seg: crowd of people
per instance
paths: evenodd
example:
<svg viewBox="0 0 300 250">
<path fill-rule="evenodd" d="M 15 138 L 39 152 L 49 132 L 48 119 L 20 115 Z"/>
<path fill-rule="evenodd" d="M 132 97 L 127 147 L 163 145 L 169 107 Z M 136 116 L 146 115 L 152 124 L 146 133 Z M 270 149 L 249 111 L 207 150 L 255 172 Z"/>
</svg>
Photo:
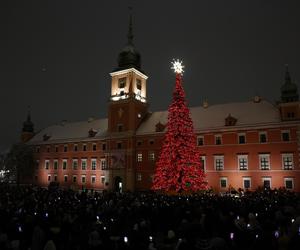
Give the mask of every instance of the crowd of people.
<svg viewBox="0 0 300 250">
<path fill-rule="evenodd" d="M 283 190 L 268 190 L 264 189 L 253 192 L 232 194 L 217 194 L 210 192 L 188 195 L 167 195 L 150 192 L 102 192 L 88 191 L 78 192 L 56 188 L 52 189 L 46 189 L 35 187 L 14 187 L 3 184 L 0 187 L 0 249 L 29 250 L 53 250 L 57 249 L 84 250 L 94 250 L 98 249 L 117 250 L 129 249 L 138 250 L 169 250 L 226 249 L 300 249 L 300 203 L 299 194 Z"/>
</svg>

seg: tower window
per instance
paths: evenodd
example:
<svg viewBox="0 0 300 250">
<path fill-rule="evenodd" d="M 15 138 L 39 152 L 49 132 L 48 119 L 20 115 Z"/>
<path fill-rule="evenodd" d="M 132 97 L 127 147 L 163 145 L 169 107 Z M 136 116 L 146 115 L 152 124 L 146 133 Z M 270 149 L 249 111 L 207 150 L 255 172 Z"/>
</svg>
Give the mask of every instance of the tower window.
<svg viewBox="0 0 300 250">
<path fill-rule="evenodd" d="M 141 84 L 141 80 L 139 79 L 137 79 L 136 82 L 136 88 L 139 90 L 141 90 L 142 86 Z"/>
<path fill-rule="evenodd" d="M 125 78 L 120 78 L 118 82 L 118 87 L 121 88 L 125 88 L 126 84 L 126 78 L 124 77 Z"/>
</svg>

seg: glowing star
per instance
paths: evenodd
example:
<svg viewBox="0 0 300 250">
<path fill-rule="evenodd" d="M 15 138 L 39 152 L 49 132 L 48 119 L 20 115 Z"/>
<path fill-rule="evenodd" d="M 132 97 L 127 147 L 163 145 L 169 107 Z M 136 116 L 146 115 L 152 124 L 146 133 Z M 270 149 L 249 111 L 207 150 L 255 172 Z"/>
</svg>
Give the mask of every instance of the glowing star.
<svg viewBox="0 0 300 250">
<path fill-rule="evenodd" d="M 175 58 L 172 63 L 172 65 L 171 69 L 173 69 L 175 73 L 182 74 L 184 72 L 183 67 L 184 69 L 184 65 L 182 65 L 182 61 L 179 61 L 179 59 L 175 60 Z"/>
</svg>

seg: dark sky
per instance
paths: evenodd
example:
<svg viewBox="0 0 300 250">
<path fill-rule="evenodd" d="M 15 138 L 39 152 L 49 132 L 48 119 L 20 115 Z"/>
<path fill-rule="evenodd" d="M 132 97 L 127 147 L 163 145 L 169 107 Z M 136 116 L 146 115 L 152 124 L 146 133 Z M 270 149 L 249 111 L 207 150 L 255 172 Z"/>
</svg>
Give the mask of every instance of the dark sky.
<svg viewBox="0 0 300 250">
<path fill-rule="evenodd" d="M 25 1 L 6 0 L 0 2 L 0 85 L 1 116 L 0 131 L 0 150 L 4 150 L 19 139 L 22 123 L 26 117 L 27 105 L 31 106 L 32 119 L 37 130 L 64 120 L 72 121 L 85 120 L 92 116 L 99 117 L 106 117 L 108 99 L 110 92 L 110 72 L 116 67 L 118 54 L 125 45 L 128 25 L 128 5 L 134 5 L 134 42 L 142 57 L 142 67 L 149 77 L 147 90 L 151 111 L 166 110 L 171 100 L 171 95 L 174 84 L 174 75 L 170 69 L 170 61 L 174 58 L 182 58 L 186 67 L 184 77 L 184 86 L 190 106 L 199 106 L 205 98 L 210 104 L 231 102 L 246 101 L 258 94 L 271 101 L 278 101 L 284 76 L 284 65 L 288 62 L 293 81 L 299 83 L 300 77 L 300 0 L 191 0 L 187 1 L 169 0 L 134 1 L 116 0 L 49 0 Z"/>
</svg>

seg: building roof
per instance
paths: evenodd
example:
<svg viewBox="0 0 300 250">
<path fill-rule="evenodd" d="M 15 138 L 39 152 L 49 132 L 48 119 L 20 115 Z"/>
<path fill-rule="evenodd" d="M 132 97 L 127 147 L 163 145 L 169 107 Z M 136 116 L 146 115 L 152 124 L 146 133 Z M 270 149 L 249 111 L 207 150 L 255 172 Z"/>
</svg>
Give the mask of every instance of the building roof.
<svg viewBox="0 0 300 250">
<path fill-rule="evenodd" d="M 251 101 L 247 102 L 232 103 L 212 105 L 207 107 L 194 107 L 190 108 L 191 113 L 195 130 L 208 130 L 221 129 L 225 127 L 225 120 L 229 115 L 237 120 L 235 124 L 232 128 L 250 126 L 261 126 L 275 124 L 281 121 L 279 109 L 269 102 L 262 100 L 258 102 Z M 51 126 L 44 129 L 37 133 L 29 142 L 33 144 L 42 143 L 47 143 L 57 141 L 91 140 L 93 138 L 102 138 L 107 137 L 108 119 L 94 119 L 94 120 L 75 122 L 67 122 Z M 137 131 L 137 135 L 148 134 L 152 134 L 156 132 L 156 124 L 161 123 L 165 125 L 167 121 L 168 111 L 157 111 L 149 114 L 148 118 L 143 121 Z M 92 137 L 88 134 L 90 130 L 94 131 L 94 135 Z"/>
<path fill-rule="evenodd" d="M 237 119 L 235 126 L 233 126 L 234 128 L 238 126 L 257 126 L 275 123 L 277 123 L 281 121 L 279 109 L 275 106 L 269 102 L 262 100 L 258 102 L 251 101 L 247 102 L 232 103 L 212 105 L 207 107 L 194 107 L 190 108 L 191 116 L 193 121 L 194 129 L 197 130 L 208 130 L 219 129 L 225 126 L 225 119 L 229 115 Z M 156 128 L 155 125 L 158 123 L 167 124 L 168 111 L 161 111 L 159 112 L 154 112 L 150 115 L 146 121 L 142 123 L 137 132 L 137 134 L 143 134 L 154 133 Z"/>
<path fill-rule="evenodd" d="M 86 121 L 74 122 L 63 122 L 59 124 L 47 127 L 36 134 L 29 142 L 33 144 L 38 143 L 48 143 L 52 141 L 65 141 L 77 139 L 80 140 L 103 137 L 107 134 L 108 119 L 90 119 Z M 88 136 L 91 131 L 94 136 Z"/>
</svg>

